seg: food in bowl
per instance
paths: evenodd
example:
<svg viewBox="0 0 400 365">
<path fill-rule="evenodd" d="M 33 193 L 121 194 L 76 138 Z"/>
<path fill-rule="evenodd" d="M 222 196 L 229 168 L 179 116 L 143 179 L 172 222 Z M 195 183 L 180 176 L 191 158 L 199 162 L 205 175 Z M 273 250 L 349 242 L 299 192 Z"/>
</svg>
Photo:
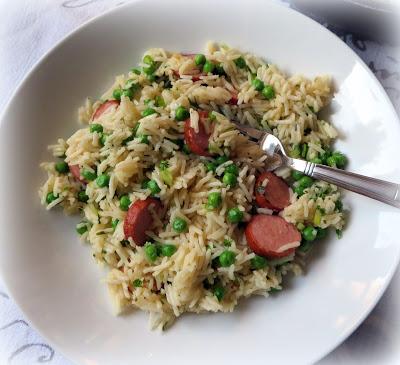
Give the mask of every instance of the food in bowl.
<svg viewBox="0 0 400 365">
<path fill-rule="evenodd" d="M 50 147 L 58 161 L 41 163 L 49 176 L 39 191 L 42 204 L 48 209 L 62 207 L 67 214 L 81 214 L 82 220 L 76 227 L 77 234 L 91 245 L 95 261 L 110 268 L 106 281 L 117 312 L 133 307 L 148 311 L 152 328 L 164 328 L 185 312 L 232 311 L 240 299 L 255 294 L 265 295 L 282 289 L 282 278 L 289 273 L 300 274 L 302 270 L 302 258 L 315 241 L 325 236 L 330 227 L 340 235 L 345 223 L 340 191 L 333 185 L 312 179 L 284 168 L 273 172 L 267 171 L 270 162 L 258 145 L 239 133 L 232 120 L 270 131 L 280 139 L 290 155 L 341 168 L 346 164 L 346 157 L 338 151 L 332 153 L 331 146 L 338 133 L 329 122 L 319 119 L 318 112 L 329 103 L 332 94 L 329 76 L 320 76 L 311 80 L 301 76 L 286 77 L 276 66 L 268 64 L 256 56 L 222 45 L 210 43 L 205 54 L 188 54 L 169 52 L 159 48 L 147 51 L 139 67 L 117 77 L 113 85 L 94 103 L 88 99 L 79 110 L 79 119 L 84 125 L 66 140 L 62 139 Z"/>
</svg>

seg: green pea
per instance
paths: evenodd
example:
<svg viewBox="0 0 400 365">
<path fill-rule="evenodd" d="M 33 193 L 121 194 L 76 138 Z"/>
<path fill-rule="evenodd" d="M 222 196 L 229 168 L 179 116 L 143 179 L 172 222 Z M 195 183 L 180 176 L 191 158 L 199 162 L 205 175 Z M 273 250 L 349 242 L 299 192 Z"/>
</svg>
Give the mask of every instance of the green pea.
<svg viewBox="0 0 400 365">
<path fill-rule="evenodd" d="M 62 173 L 63 174 L 68 173 L 69 169 L 69 167 L 67 163 L 65 162 L 60 162 L 55 164 L 55 169 L 58 173 Z"/>
<path fill-rule="evenodd" d="M 152 195 L 154 195 L 158 194 L 161 190 L 156 181 L 154 180 L 149 180 L 147 184 L 147 187 L 150 191 Z"/>
<path fill-rule="evenodd" d="M 255 257 L 250 260 L 250 265 L 253 270 L 257 270 L 265 268 L 267 265 L 267 261 L 264 257 L 257 255 Z"/>
<path fill-rule="evenodd" d="M 321 239 L 326 237 L 327 235 L 327 231 L 326 227 L 325 229 L 318 227 L 317 226 L 317 230 L 316 239 Z"/>
<path fill-rule="evenodd" d="M 156 64 L 152 63 L 154 64 L 152 64 L 147 67 L 143 67 L 143 72 L 148 76 L 155 76 L 153 75 L 156 70 L 157 67 Z M 151 81 L 153 81 L 152 79 Z"/>
<path fill-rule="evenodd" d="M 219 286 L 215 286 L 213 290 L 213 293 L 219 302 L 221 302 L 225 294 L 225 289 L 221 286 L 217 285 Z"/>
<path fill-rule="evenodd" d="M 339 168 L 344 168 L 347 162 L 347 158 L 345 155 L 338 151 L 334 151 L 336 152 L 333 152 L 332 157 L 334 158 L 336 166 Z"/>
<path fill-rule="evenodd" d="M 178 121 L 182 121 L 187 119 L 188 117 L 189 119 L 190 114 L 188 110 L 182 106 L 180 106 L 176 109 L 175 114 L 175 119 Z"/>
<path fill-rule="evenodd" d="M 128 195 L 123 195 L 120 199 L 120 206 L 121 210 L 126 211 L 128 210 L 131 203 L 131 201 Z"/>
<path fill-rule="evenodd" d="M 225 185 L 227 186 L 234 187 L 237 183 L 237 178 L 235 174 L 227 172 L 225 172 L 222 180 Z"/>
<path fill-rule="evenodd" d="M 76 232 L 80 235 L 81 235 L 87 231 L 88 229 L 87 225 L 82 225 L 82 223 L 79 223 L 76 227 Z"/>
<path fill-rule="evenodd" d="M 96 133 L 101 133 L 103 132 L 103 128 L 102 125 L 95 123 L 90 125 L 90 132 L 93 133 L 98 132 Z"/>
<path fill-rule="evenodd" d="M 175 245 L 169 244 L 165 244 L 160 246 L 160 255 L 163 256 L 170 257 L 175 253 L 177 249 Z"/>
<path fill-rule="evenodd" d="M 82 176 L 86 179 L 84 180 L 91 181 L 95 180 L 97 176 L 96 173 L 92 172 L 88 170 L 83 170 L 81 174 L 82 174 Z"/>
<path fill-rule="evenodd" d="M 213 192 L 208 195 L 207 208 L 210 209 L 215 209 L 219 207 L 222 203 L 222 198 L 221 193 L 217 192 Z"/>
<path fill-rule="evenodd" d="M 207 74 L 210 73 L 212 73 L 215 67 L 215 65 L 212 61 L 206 60 L 206 61 L 203 66 L 203 72 Z"/>
<path fill-rule="evenodd" d="M 210 171 L 215 172 L 216 170 L 216 165 L 212 162 L 207 162 L 205 165 L 207 173 L 208 172 Z"/>
<path fill-rule="evenodd" d="M 175 231 L 179 233 L 186 232 L 187 230 L 187 224 L 186 220 L 185 220 L 181 218 L 177 217 L 178 218 L 175 218 L 172 224 L 172 227 Z"/>
<path fill-rule="evenodd" d="M 113 229 L 114 232 L 116 228 L 119 223 L 119 219 L 114 219 L 111 224 L 111 225 Z"/>
<path fill-rule="evenodd" d="M 108 135 L 104 133 L 102 133 L 100 138 L 99 140 L 101 145 L 104 146 L 106 142 Z"/>
<path fill-rule="evenodd" d="M 147 242 L 144 247 L 144 251 L 147 258 L 150 262 L 154 262 L 157 258 L 158 254 L 156 245 L 153 244 L 149 242 Z"/>
<path fill-rule="evenodd" d="M 128 89 L 126 89 L 122 91 L 122 96 L 128 97 L 128 98 L 132 100 L 134 95 L 134 91 L 130 88 Z"/>
<path fill-rule="evenodd" d="M 47 194 L 46 199 L 46 203 L 49 204 L 51 203 L 58 198 L 58 195 L 56 195 L 52 192 L 51 192 Z"/>
<path fill-rule="evenodd" d="M 229 250 L 225 250 L 220 254 L 219 258 L 219 262 L 222 267 L 228 267 L 235 263 L 236 254 L 233 252 Z"/>
<path fill-rule="evenodd" d="M 314 158 L 309 161 L 316 164 L 322 164 L 322 159 L 321 159 L 317 157 Z"/>
<path fill-rule="evenodd" d="M 158 107 L 165 107 L 166 105 L 165 101 L 162 96 L 156 96 L 155 99 L 155 106 Z"/>
<path fill-rule="evenodd" d="M 246 62 L 243 57 L 240 57 L 234 60 L 234 61 L 237 67 L 241 68 L 242 69 L 246 67 Z"/>
<path fill-rule="evenodd" d="M 275 97 L 275 93 L 274 89 L 271 85 L 267 85 L 263 88 L 262 92 L 262 96 L 263 95 L 265 99 L 269 100 L 274 98 Z"/>
<path fill-rule="evenodd" d="M 298 171 L 294 170 L 292 170 L 291 175 L 292 178 L 296 181 L 300 180 L 304 175 L 304 174 Z"/>
<path fill-rule="evenodd" d="M 140 279 L 136 279 L 133 281 L 133 285 L 136 289 L 138 287 L 142 287 L 142 280 Z"/>
<path fill-rule="evenodd" d="M 234 164 L 229 164 L 231 165 L 226 166 L 225 171 L 225 173 L 229 173 L 233 174 L 237 176 L 239 174 L 239 170 L 238 166 Z"/>
<path fill-rule="evenodd" d="M 307 176 L 304 176 L 300 178 L 299 182 L 299 186 L 303 187 L 304 189 L 307 188 L 311 187 L 314 182 L 314 181 L 311 177 Z"/>
<path fill-rule="evenodd" d="M 149 144 L 149 140 L 147 135 L 139 135 L 137 136 L 139 143 L 145 144 Z"/>
<path fill-rule="evenodd" d="M 187 155 L 188 155 L 192 152 L 191 151 L 188 145 L 185 143 L 182 147 L 182 151 Z"/>
<path fill-rule="evenodd" d="M 337 167 L 336 164 L 336 160 L 333 156 L 329 156 L 331 157 L 328 157 L 326 161 L 329 166 L 333 167 Z"/>
<path fill-rule="evenodd" d="M 110 177 L 108 174 L 102 174 L 96 178 L 96 183 L 100 188 L 105 187 L 107 187 L 109 185 Z"/>
<path fill-rule="evenodd" d="M 197 66 L 202 65 L 206 62 L 206 58 L 205 55 L 201 54 L 197 54 L 194 59 L 195 63 Z"/>
<path fill-rule="evenodd" d="M 223 156 L 218 156 L 215 160 L 215 164 L 219 166 L 220 165 L 228 161 L 229 158 L 225 155 L 221 155 Z"/>
<path fill-rule="evenodd" d="M 264 82 L 261 80 L 257 78 L 255 78 L 252 82 L 253 87 L 258 91 L 262 91 L 264 88 Z"/>
<path fill-rule="evenodd" d="M 304 188 L 300 186 L 295 186 L 297 187 L 293 187 L 295 188 L 293 189 L 296 194 L 297 192 L 298 197 L 302 196 L 304 193 Z"/>
<path fill-rule="evenodd" d="M 121 99 L 122 92 L 121 88 L 118 88 L 114 90 L 112 95 L 114 99 L 119 100 Z"/>
<path fill-rule="evenodd" d="M 142 117 L 146 117 L 153 114 L 158 113 L 152 108 L 148 108 L 141 112 Z"/>
<path fill-rule="evenodd" d="M 242 211 L 237 207 L 236 207 L 229 209 L 227 212 L 227 220 L 231 223 L 238 223 L 241 221 L 242 221 L 244 215 Z"/>
<path fill-rule="evenodd" d="M 149 55 L 145 55 L 143 58 L 143 63 L 150 65 L 152 65 L 154 62 L 153 58 Z"/>
<path fill-rule="evenodd" d="M 331 151 L 328 149 L 327 148 L 324 152 L 319 154 L 319 158 L 321 159 L 322 163 L 323 164 L 327 164 L 327 160 L 331 155 Z"/>
<path fill-rule="evenodd" d="M 77 198 L 79 202 L 87 203 L 88 199 L 89 201 L 89 196 L 87 195 L 85 191 L 81 190 L 83 191 L 79 191 L 77 195 Z"/>
<path fill-rule="evenodd" d="M 302 232 L 302 237 L 307 241 L 314 241 L 317 235 L 317 229 L 311 226 L 306 226 Z"/>
</svg>

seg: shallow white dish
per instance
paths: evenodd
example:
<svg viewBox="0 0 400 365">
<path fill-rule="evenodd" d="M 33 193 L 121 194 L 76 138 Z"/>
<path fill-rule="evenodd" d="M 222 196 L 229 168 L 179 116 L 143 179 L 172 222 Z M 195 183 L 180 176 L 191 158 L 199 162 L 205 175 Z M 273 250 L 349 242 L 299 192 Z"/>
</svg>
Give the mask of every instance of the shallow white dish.
<svg viewBox="0 0 400 365">
<path fill-rule="evenodd" d="M 289 280 L 286 291 L 267 299 L 260 297 L 244 301 L 233 314 L 185 315 L 164 335 L 148 331 L 146 314 L 138 312 L 119 317 L 113 317 L 106 287 L 99 281 L 105 274 L 93 262 L 89 249 L 80 245 L 74 229 L 75 218 L 65 218 L 61 212 L 46 212 L 39 204 L 37 189 L 44 177 L 38 166 L 39 162 L 50 157 L 45 147 L 59 136 L 69 136 L 76 128 L 76 109 L 87 95 L 96 97 L 109 85 L 115 74 L 125 72 L 139 61 L 144 50 L 155 46 L 186 52 L 202 50 L 207 40 L 214 39 L 258 54 L 287 71 L 311 76 L 327 72 L 334 77 L 336 92 L 329 116 L 345 137 L 338 145 L 350 158 L 349 170 L 399 182 L 400 125 L 393 108 L 379 83 L 358 57 L 338 39 L 318 24 L 291 10 L 266 1 L 176 1 L 149 0 L 130 3 L 95 20 L 73 33 L 38 64 L 15 94 L 0 123 L 0 160 L 3 172 L 0 181 L 1 221 L 0 240 L 0 270 L 10 292 L 34 327 L 69 358 L 79 364 L 183 364 L 269 362 L 285 364 L 307 364 L 318 360 L 345 339 L 363 320 L 383 293 L 398 263 L 400 246 L 397 229 L 400 219 L 399 210 L 350 193 L 346 195 L 346 204 L 351 210 L 348 226 L 341 241 L 332 237 L 316 249 L 305 276 Z"/>
</svg>

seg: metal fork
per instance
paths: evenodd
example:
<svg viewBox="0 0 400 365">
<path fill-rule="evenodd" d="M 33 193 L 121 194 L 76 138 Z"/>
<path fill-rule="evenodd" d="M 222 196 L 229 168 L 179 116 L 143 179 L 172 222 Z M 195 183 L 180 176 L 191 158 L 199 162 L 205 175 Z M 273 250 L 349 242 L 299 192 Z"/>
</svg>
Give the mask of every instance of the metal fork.
<svg viewBox="0 0 400 365">
<path fill-rule="evenodd" d="M 263 131 L 234 122 L 239 131 L 256 141 L 267 155 L 274 158 L 273 164 L 270 169 L 272 170 L 282 166 L 287 166 L 293 169 L 313 178 L 331 183 L 340 187 L 385 203 L 395 207 L 400 208 L 400 185 L 394 183 L 357 174 L 319 164 L 314 163 L 299 159 L 289 157 L 286 153 L 283 146 L 277 137 L 265 131 Z"/>
</svg>

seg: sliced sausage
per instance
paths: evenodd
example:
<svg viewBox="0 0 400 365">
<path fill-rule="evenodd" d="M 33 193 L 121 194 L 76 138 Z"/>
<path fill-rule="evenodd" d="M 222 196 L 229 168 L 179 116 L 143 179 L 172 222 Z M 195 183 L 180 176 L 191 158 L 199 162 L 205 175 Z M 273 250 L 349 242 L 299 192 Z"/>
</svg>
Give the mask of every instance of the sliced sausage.
<svg viewBox="0 0 400 365">
<path fill-rule="evenodd" d="M 208 116 L 208 112 L 204 111 L 199 111 L 198 132 L 196 133 L 195 129 L 190 126 L 190 117 L 185 121 L 184 132 L 184 136 L 186 144 L 187 144 L 192 152 L 198 155 L 203 156 L 210 156 L 210 153 L 208 151 L 209 139 L 209 135 L 206 131 L 203 120 Z"/>
<path fill-rule="evenodd" d="M 86 183 L 85 184 L 88 182 L 81 176 L 80 172 L 80 168 L 78 164 L 74 165 L 69 165 L 69 168 L 71 173 L 74 177 L 74 178 L 82 183 Z"/>
<path fill-rule="evenodd" d="M 267 208 L 271 209 L 275 211 L 279 211 L 287 207 L 290 203 L 290 195 L 289 188 L 285 181 L 271 172 L 264 172 L 257 178 L 255 186 L 255 195 L 256 201 L 259 206 L 263 208 Z"/>
<path fill-rule="evenodd" d="M 294 253 L 296 247 L 300 246 L 301 237 L 300 233 L 293 224 L 286 222 L 281 216 L 259 214 L 254 216 L 246 226 L 245 233 L 248 245 L 256 254 L 270 258 L 279 258 L 287 256 Z"/>
<path fill-rule="evenodd" d="M 94 113 L 92 117 L 92 120 L 96 120 L 98 118 L 104 113 L 110 109 L 110 108 L 115 107 L 115 108 L 119 106 L 119 101 L 115 100 L 108 100 L 99 106 Z"/>
<path fill-rule="evenodd" d="M 130 206 L 124 221 L 124 232 L 126 240 L 131 237 L 137 245 L 142 246 L 146 242 L 147 236 L 145 232 L 152 226 L 153 220 L 149 207 L 153 207 L 156 211 L 161 208 L 161 204 L 159 200 L 152 198 L 148 198 L 144 200 L 139 200 L 134 203 Z"/>
</svg>

